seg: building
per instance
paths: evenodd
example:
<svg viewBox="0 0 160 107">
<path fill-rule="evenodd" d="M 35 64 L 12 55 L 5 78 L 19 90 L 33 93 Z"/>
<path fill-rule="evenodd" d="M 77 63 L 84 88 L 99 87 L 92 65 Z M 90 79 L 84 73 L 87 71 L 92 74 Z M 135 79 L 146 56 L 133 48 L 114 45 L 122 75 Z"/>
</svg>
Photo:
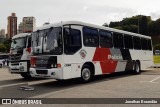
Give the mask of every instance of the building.
<svg viewBox="0 0 160 107">
<path fill-rule="evenodd" d="M 23 33 L 32 32 L 33 32 L 34 28 L 35 30 L 36 25 L 36 21 L 34 17 L 23 17 Z"/>
<path fill-rule="evenodd" d="M 7 33 L 9 35 L 7 37 L 8 39 L 13 37 L 13 36 L 17 34 L 17 20 L 16 13 L 12 13 L 11 16 L 8 17 Z"/>
<path fill-rule="evenodd" d="M 6 40 L 5 29 L 1 29 L 0 32 L 0 43 L 1 43 Z"/>
<path fill-rule="evenodd" d="M 0 32 L 0 36 L 5 38 L 6 37 L 5 34 L 5 29 L 1 29 Z"/>
<path fill-rule="evenodd" d="M 23 22 L 20 22 L 19 26 L 18 27 L 18 33 L 23 33 Z"/>
</svg>

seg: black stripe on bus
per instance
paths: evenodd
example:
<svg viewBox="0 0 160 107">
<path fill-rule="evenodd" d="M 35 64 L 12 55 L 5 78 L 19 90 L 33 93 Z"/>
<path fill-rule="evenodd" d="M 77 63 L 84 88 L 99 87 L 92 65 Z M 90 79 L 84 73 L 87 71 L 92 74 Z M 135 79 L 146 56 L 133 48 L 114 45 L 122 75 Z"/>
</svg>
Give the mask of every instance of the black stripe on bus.
<svg viewBox="0 0 160 107">
<path fill-rule="evenodd" d="M 130 49 L 120 49 L 123 59 L 124 60 L 132 60 L 131 57 L 129 50 Z"/>
<path fill-rule="evenodd" d="M 134 61 L 129 60 L 131 61 L 129 61 L 128 59 L 126 66 L 125 71 L 133 70 L 134 66 Z"/>
</svg>

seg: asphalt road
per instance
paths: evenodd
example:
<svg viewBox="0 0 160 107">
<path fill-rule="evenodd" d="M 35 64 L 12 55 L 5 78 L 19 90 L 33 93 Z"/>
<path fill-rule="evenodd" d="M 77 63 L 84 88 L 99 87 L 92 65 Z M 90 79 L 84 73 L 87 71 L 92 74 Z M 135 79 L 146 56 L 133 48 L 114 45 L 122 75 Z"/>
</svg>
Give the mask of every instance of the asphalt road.
<svg viewBox="0 0 160 107">
<path fill-rule="evenodd" d="M 134 75 L 129 73 L 119 73 L 102 76 L 96 76 L 92 82 L 84 84 L 80 83 L 77 79 L 68 80 L 60 82 L 55 81 L 57 80 L 51 79 L 35 79 L 27 80 L 23 79 L 20 75 L 16 74 L 11 74 L 9 73 L 7 68 L 0 68 L 0 98 L 160 98 L 160 68 L 153 68 L 150 70 L 143 71 L 142 73 L 138 75 Z M 35 88 L 35 90 L 33 91 L 29 91 L 19 90 L 19 87 L 24 85 L 28 85 Z M 157 105 L 152 105 L 155 106 L 159 106 Z"/>
</svg>

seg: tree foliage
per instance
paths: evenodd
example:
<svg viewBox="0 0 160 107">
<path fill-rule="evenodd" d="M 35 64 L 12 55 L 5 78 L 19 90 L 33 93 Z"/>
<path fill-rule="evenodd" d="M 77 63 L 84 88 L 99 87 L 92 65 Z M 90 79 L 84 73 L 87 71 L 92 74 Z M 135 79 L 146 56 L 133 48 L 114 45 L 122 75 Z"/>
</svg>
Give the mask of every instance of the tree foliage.
<svg viewBox="0 0 160 107">
<path fill-rule="evenodd" d="M 1 43 L 0 46 L 0 52 L 5 52 L 6 50 L 6 49 L 5 45 Z"/>
<path fill-rule="evenodd" d="M 160 44 L 158 44 L 154 46 L 155 51 L 156 50 L 160 50 Z"/>
<path fill-rule="evenodd" d="M 143 34 L 144 35 L 148 35 L 152 37 L 152 38 L 159 38 L 160 34 L 160 18 L 154 21 L 151 18 L 151 16 L 137 15 L 135 16 L 130 17 L 126 18 L 122 18 L 124 19 L 121 21 L 110 22 L 109 27 L 113 28 L 127 31 L 135 33 Z M 153 44 L 157 45 L 155 44 L 159 43 L 159 41 L 155 39 L 154 39 Z"/>
<path fill-rule="evenodd" d="M 121 21 L 114 22 L 110 22 L 109 27 L 110 27 L 123 30 L 131 32 L 138 33 L 145 35 L 147 35 L 150 33 L 148 32 L 149 26 L 152 21 L 150 16 L 136 15 L 138 16 L 133 16 L 129 18 L 125 18 Z"/>
<path fill-rule="evenodd" d="M 0 45 L 0 52 L 4 52 L 8 53 L 10 49 L 11 41 L 9 38 L 8 40 L 6 40 L 2 43 Z"/>
</svg>

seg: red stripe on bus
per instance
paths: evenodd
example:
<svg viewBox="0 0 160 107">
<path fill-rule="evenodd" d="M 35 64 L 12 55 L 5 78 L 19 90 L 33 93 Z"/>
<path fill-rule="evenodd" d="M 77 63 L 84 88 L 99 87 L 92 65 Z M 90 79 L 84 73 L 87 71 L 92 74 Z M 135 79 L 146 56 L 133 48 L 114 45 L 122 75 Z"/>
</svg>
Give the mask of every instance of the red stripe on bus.
<svg viewBox="0 0 160 107">
<path fill-rule="evenodd" d="M 103 74 L 115 72 L 116 67 L 117 65 L 117 61 L 113 61 L 112 59 L 109 59 L 109 55 L 110 57 L 111 55 L 110 49 L 102 48 L 96 48 L 95 55 L 94 53 L 93 61 L 100 61 L 100 64 L 102 71 Z"/>
</svg>

